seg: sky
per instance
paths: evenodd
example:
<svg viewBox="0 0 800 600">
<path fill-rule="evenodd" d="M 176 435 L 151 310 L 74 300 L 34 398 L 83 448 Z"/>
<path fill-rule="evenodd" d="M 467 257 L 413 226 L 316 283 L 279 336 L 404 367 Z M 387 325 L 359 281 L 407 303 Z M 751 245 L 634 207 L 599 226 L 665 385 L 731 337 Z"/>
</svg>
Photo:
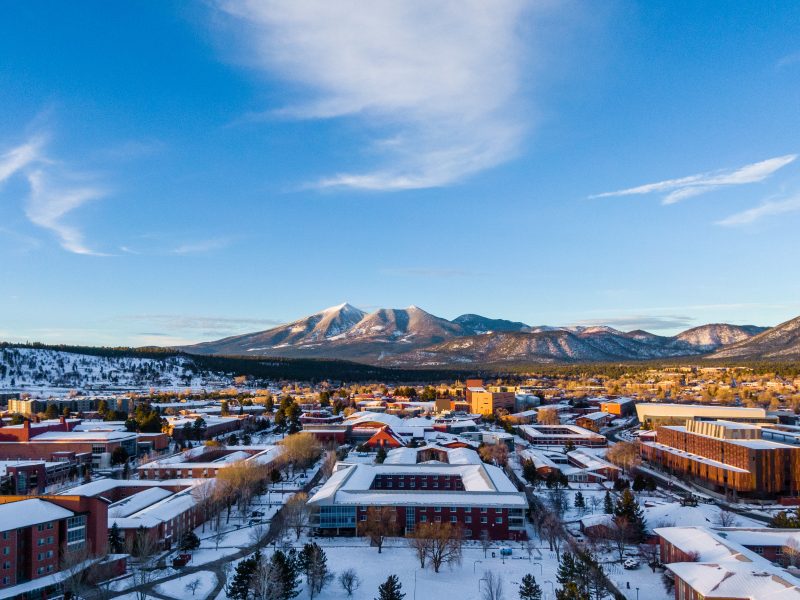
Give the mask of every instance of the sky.
<svg viewBox="0 0 800 600">
<path fill-rule="evenodd" d="M 800 314 L 800 4 L 796 2 L 578 2 L 547 0 L 373 0 L 241 0 L 131 2 L 14 0 L 4 3 L 0 20 L 0 340 L 97 345 L 175 345 L 262 330 L 346 301 L 365 310 L 416 305 L 447 319 L 469 312 L 541 325 L 603 324 L 669 334 L 707 322 L 774 325 Z"/>
</svg>

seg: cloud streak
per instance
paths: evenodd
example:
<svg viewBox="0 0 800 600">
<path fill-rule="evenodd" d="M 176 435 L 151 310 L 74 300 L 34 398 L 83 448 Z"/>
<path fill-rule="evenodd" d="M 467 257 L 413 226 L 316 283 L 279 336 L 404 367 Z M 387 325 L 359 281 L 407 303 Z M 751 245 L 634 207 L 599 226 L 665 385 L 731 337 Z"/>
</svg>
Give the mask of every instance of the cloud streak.
<svg viewBox="0 0 800 600">
<path fill-rule="evenodd" d="M 734 169 L 726 169 L 708 172 L 675 179 L 666 180 L 611 192 L 606 192 L 590 196 L 590 198 L 598 198 L 665 193 L 661 204 L 669 205 L 696 196 L 701 195 L 722 187 L 756 183 L 764 180 L 780 169 L 797 160 L 798 154 L 790 154 L 750 164 Z"/>
<path fill-rule="evenodd" d="M 307 119 L 354 118 L 366 127 L 373 139 L 368 149 L 380 156 L 378 167 L 362 172 L 344 172 L 321 178 L 313 187 L 376 190 L 399 190 L 446 186 L 508 160 L 516 154 L 527 126 L 519 108 L 519 90 L 526 52 L 520 33 L 522 15 L 532 9 L 524 0 L 500 0 L 488 4 L 480 0 L 423 0 L 391 1 L 265 0 L 218 0 L 216 5 L 238 25 L 246 24 L 248 60 L 255 69 L 293 83 L 302 97 L 296 104 L 266 114 L 272 117 Z"/>
<path fill-rule="evenodd" d="M 66 223 L 65 219 L 68 214 L 90 201 L 99 199 L 105 195 L 105 190 L 95 185 L 87 183 L 85 179 L 70 171 L 65 165 L 57 163 L 46 156 L 45 149 L 47 136 L 40 134 L 33 136 L 26 142 L 7 151 L 0 156 L 0 184 L 18 174 L 23 175 L 28 183 L 30 191 L 25 207 L 25 215 L 32 224 L 48 230 L 56 235 L 62 248 L 73 253 L 87 255 L 101 255 L 92 250 L 84 243 L 83 234 L 76 226 Z"/>
<path fill-rule="evenodd" d="M 607 326 L 625 331 L 636 330 L 665 330 L 684 329 L 692 326 L 695 320 L 688 316 L 674 315 L 653 315 L 637 314 L 621 317 L 616 317 L 601 319 L 590 319 L 577 321 L 572 325 L 585 326 Z"/>
<path fill-rule="evenodd" d="M 717 225 L 728 227 L 744 226 L 749 225 L 764 218 L 777 215 L 800 211 L 800 194 L 781 200 L 768 200 L 757 206 L 732 215 L 717 222 Z"/>
</svg>

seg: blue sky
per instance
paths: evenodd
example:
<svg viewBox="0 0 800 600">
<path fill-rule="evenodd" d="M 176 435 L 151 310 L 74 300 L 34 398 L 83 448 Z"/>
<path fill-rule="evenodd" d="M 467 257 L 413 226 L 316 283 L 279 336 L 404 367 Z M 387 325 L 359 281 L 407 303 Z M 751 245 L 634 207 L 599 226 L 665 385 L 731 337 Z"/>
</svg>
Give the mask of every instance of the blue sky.
<svg viewBox="0 0 800 600">
<path fill-rule="evenodd" d="M 626 330 L 643 327 L 664 335 L 708 321 L 772 325 L 800 314 L 800 240 L 800 5 L 795 2 L 618 2 L 346 1 L 57 2 L 6 2 L 0 34 L 0 339 L 93 344 L 175 344 L 261 329 L 346 301 L 365 309 L 417 305 L 449 319 L 467 311 L 539 324 L 607 323 Z"/>
</svg>

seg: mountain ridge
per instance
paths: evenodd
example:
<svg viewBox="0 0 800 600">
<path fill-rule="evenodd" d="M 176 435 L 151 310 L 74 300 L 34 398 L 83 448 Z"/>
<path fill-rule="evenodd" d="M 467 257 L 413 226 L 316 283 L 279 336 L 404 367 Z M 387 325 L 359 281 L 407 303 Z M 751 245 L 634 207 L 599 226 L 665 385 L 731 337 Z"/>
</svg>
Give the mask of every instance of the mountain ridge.
<svg viewBox="0 0 800 600">
<path fill-rule="evenodd" d="M 183 352 L 201 354 L 299 358 L 322 358 L 352 360 L 378 365 L 397 366 L 437 366 L 515 362 L 553 362 L 643 360 L 707 355 L 742 344 L 771 330 L 764 327 L 715 323 L 693 327 L 674 336 L 662 336 L 639 329 L 627 332 L 603 325 L 554 327 L 545 325 L 532 327 L 524 323 L 467 313 L 450 320 L 439 317 L 413 305 L 403 309 L 381 308 L 368 313 L 345 302 L 275 328 L 182 347 Z"/>
</svg>

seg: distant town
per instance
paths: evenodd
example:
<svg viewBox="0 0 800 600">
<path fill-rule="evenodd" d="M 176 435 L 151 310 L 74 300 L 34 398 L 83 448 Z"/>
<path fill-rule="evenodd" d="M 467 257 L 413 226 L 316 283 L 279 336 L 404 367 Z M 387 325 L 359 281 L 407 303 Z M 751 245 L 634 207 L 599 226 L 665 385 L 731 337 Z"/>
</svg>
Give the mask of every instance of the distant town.
<svg viewBox="0 0 800 600">
<path fill-rule="evenodd" d="M 14 375 L 31 385 L 30 391 L 5 391 L 0 442 L 0 599 L 134 599 L 188 597 L 242 600 L 303 597 L 435 597 L 452 592 L 488 599 L 636 598 L 648 599 L 787 598 L 799 596 L 800 530 L 800 378 L 788 364 L 769 372 L 751 367 L 578 365 L 523 375 L 467 378 L 415 383 L 269 380 L 234 374 L 177 376 L 166 387 L 134 385 L 127 391 L 98 392 L 37 385 L 18 360 L 6 358 L 6 382 Z M 104 368 L 83 355 L 39 355 L 37 361 L 85 361 L 70 372 L 98 375 Z M 137 369 L 165 372 L 141 362 Z"/>
</svg>

